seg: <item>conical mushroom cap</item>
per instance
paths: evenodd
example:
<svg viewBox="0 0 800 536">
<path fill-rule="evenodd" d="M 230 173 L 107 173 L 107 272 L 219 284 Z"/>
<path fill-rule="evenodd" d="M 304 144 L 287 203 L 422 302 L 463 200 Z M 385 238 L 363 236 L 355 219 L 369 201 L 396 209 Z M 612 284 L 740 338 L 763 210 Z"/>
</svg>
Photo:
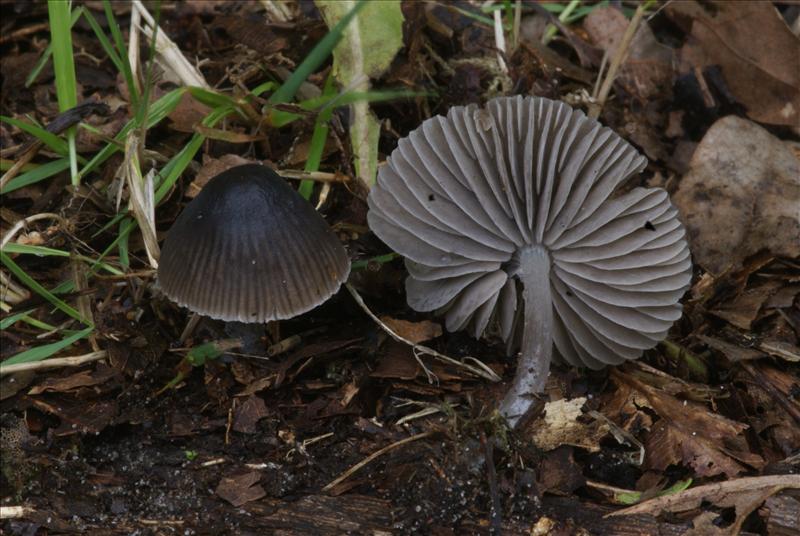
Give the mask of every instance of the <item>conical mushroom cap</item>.
<svg viewBox="0 0 800 536">
<path fill-rule="evenodd" d="M 597 368 L 639 357 L 643 350 L 657 345 L 681 314 L 680 299 L 691 280 L 691 260 L 684 229 L 666 191 L 660 188 L 637 188 L 616 196 L 615 188 L 645 167 L 647 160 L 617 134 L 565 104 L 545 98 L 517 97 L 492 99 L 484 108 L 472 106 L 451 108 L 446 117 L 432 117 L 403 139 L 379 172 L 377 184 L 370 192 L 368 220 L 371 229 L 391 248 L 405 256 L 409 275 L 406 285 L 408 303 L 415 311 L 443 311 L 449 331 L 468 328 L 479 337 L 494 320 L 505 340 L 513 340 L 520 327 L 522 303 L 515 277 L 519 268 L 520 250 L 541 244 L 549 254 L 552 303 L 540 306 L 553 308 L 553 338 L 556 354 L 571 364 Z"/>
<path fill-rule="evenodd" d="M 264 322 L 294 317 L 321 304 L 336 292 L 349 273 L 349 259 L 339 240 L 316 210 L 271 169 L 258 165 L 243 165 L 228 170 L 211 179 L 196 198 L 187 205 L 170 230 L 162 249 L 158 277 L 163 292 L 173 301 L 195 312 L 220 320 L 246 322 Z"/>
</svg>

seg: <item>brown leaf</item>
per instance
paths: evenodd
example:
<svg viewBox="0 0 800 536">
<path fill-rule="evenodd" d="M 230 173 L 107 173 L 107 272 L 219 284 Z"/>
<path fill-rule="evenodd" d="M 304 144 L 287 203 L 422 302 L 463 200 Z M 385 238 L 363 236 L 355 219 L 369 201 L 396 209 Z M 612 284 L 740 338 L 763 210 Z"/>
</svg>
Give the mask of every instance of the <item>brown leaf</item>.
<svg viewBox="0 0 800 536">
<path fill-rule="evenodd" d="M 260 473 L 256 471 L 246 473 L 234 476 L 223 477 L 215 491 L 216 494 L 236 507 L 238 507 L 252 501 L 258 500 L 266 495 L 265 491 L 258 483 L 261 477 Z"/>
<path fill-rule="evenodd" d="M 74 374 L 64 377 L 46 378 L 27 393 L 30 395 L 36 395 L 47 391 L 56 392 L 65 392 L 80 388 L 102 384 L 118 373 L 109 366 L 101 366 L 96 370 L 84 370 Z"/>
<path fill-rule="evenodd" d="M 691 161 L 689 173 L 682 178 L 679 189 L 673 198 L 687 227 L 693 255 L 697 263 L 713 274 L 720 274 L 730 268 L 737 268 L 745 258 L 765 249 L 777 256 L 796 257 L 800 255 L 800 214 L 797 208 L 800 204 L 800 162 L 787 145 L 754 123 L 734 116 L 728 116 L 716 122 L 704 136 Z"/>
<path fill-rule="evenodd" d="M 400 336 L 416 344 L 442 336 L 442 329 L 440 324 L 426 320 L 414 322 L 384 316 L 380 318 L 390 329 Z"/>
<path fill-rule="evenodd" d="M 546 451 L 555 449 L 563 445 L 571 445 L 582 448 L 590 452 L 596 452 L 600 450 L 599 440 L 610 432 L 608 425 L 595 420 L 585 423 L 578 419 L 583 415 L 582 408 L 586 401 L 586 397 L 581 397 L 570 400 L 563 399 L 545 403 L 545 417 L 535 420 L 529 427 L 532 431 L 530 438 L 537 447 Z"/>
<path fill-rule="evenodd" d="M 118 413 L 118 406 L 115 400 L 105 401 L 87 401 L 73 402 L 66 398 L 50 398 L 38 397 L 32 399 L 33 405 L 41 411 L 55 415 L 61 419 L 61 425 L 52 432 L 57 436 L 66 436 L 81 433 L 99 433 L 107 426 L 111 424 Z"/>
<path fill-rule="evenodd" d="M 748 288 L 739 294 L 733 299 L 710 311 L 714 315 L 724 319 L 735 326 L 745 330 L 749 330 L 753 321 L 757 318 L 760 311 L 765 302 L 781 287 L 782 283 L 774 280 L 751 288 Z"/>
<path fill-rule="evenodd" d="M 211 178 L 235 166 L 255 163 L 251 160 L 246 159 L 234 154 L 227 154 L 217 159 L 209 157 L 206 155 L 203 156 L 203 165 L 195 178 L 189 186 L 186 192 L 186 196 L 190 198 L 194 198 Z"/>
<path fill-rule="evenodd" d="M 269 415 L 269 413 L 263 400 L 259 396 L 252 395 L 236 408 L 234 414 L 232 427 L 234 431 L 251 434 L 257 431 L 256 426 L 259 420 Z"/>
<path fill-rule="evenodd" d="M 734 476 L 744 471 L 745 467 L 716 448 L 713 443 L 701 437 L 697 437 L 696 432 L 689 433 L 667 421 L 663 421 L 657 425 L 645 440 L 645 466 L 650 469 L 664 470 L 670 465 L 684 464 L 692 467 L 697 476 L 706 477 L 722 474 Z"/>
<path fill-rule="evenodd" d="M 698 338 L 704 342 L 710 347 L 723 353 L 730 361 L 735 362 L 746 360 L 760 359 L 766 356 L 763 353 L 756 350 L 741 347 L 726 341 L 712 337 L 698 334 Z"/>
<path fill-rule="evenodd" d="M 674 16 L 687 16 L 691 21 L 690 37 L 680 52 L 681 72 L 685 73 L 697 68 L 719 66 L 729 90 L 737 100 L 744 105 L 750 118 L 763 123 L 792 126 L 800 125 L 800 69 L 797 64 L 800 53 L 800 39 L 792 31 L 771 2 L 751 1 L 713 2 L 708 12 L 694 2 L 674 2 L 666 11 Z"/>
<path fill-rule="evenodd" d="M 391 340 L 386 343 L 383 347 L 376 367 L 370 374 L 371 377 L 380 378 L 387 378 L 409 380 L 416 378 L 421 371 L 419 364 L 414 358 L 411 349 L 405 344 Z"/>
<path fill-rule="evenodd" d="M 669 88 L 672 80 L 672 61 L 673 51 L 657 41 L 647 22 L 639 26 L 628 50 L 627 58 L 621 68 L 618 80 L 627 90 L 643 99 L 647 99 Z M 629 22 L 625 15 L 618 9 L 610 6 L 592 10 L 584 21 L 583 26 L 593 43 L 607 53 L 609 58 L 613 58 L 618 48 Z"/>
<path fill-rule="evenodd" d="M 201 103 L 195 99 L 186 91 L 181 97 L 176 107 L 168 116 L 172 123 L 170 126 L 174 130 L 187 133 L 193 133 L 194 126 L 198 124 L 211 112 L 211 108 Z"/>
<path fill-rule="evenodd" d="M 690 488 L 674 494 L 660 496 L 624 509 L 610 513 L 605 517 L 610 517 L 647 514 L 656 516 L 664 512 L 678 513 L 700 507 L 704 501 L 721 508 L 736 507 L 737 515 L 753 505 L 754 499 L 759 499 L 754 508 L 768 497 L 783 489 L 800 489 L 800 475 L 771 475 L 758 477 L 748 477 L 713 483 Z"/>
<path fill-rule="evenodd" d="M 567 496 L 586 483 L 579 464 L 577 464 L 573 456 L 573 449 L 567 445 L 549 452 L 545 455 L 539 468 L 537 479 L 541 491 Z"/>
<path fill-rule="evenodd" d="M 614 376 L 642 393 L 662 420 L 656 423 L 652 431 L 645 440 L 647 468 L 664 469 L 671 464 L 682 463 L 692 467 L 698 476 L 710 476 L 722 474 L 732 477 L 747 469 L 741 462 L 756 468 L 763 466 L 764 460 L 759 456 L 751 453 L 741 433 L 749 427 L 708 410 L 704 405 L 688 400 L 679 400 L 670 394 L 645 384 L 631 376 L 617 372 Z"/>
</svg>

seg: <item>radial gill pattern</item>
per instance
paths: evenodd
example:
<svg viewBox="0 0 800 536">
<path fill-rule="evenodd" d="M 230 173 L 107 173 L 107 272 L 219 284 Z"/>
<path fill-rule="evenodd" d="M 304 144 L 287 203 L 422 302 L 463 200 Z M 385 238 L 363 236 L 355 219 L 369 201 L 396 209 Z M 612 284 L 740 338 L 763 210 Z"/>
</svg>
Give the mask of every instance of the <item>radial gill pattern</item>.
<svg viewBox="0 0 800 536">
<path fill-rule="evenodd" d="M 549 257 L 549 293 L 552 308 L 552 338 L 556 355 L 571 364 L 596 368 L 636 358 L 665 337 L 669 328 L 681 315 L 679 300 L 690 283 L 691 261 L 684 230 L 665 190 L 658 188 L 637 188 L 616 196 L 615 188 L 645 167 L 646 159 L 614 132 L 565 104 L 542 98 L 517 97 L 492 99 L 484 108 L 473 106 L 451 108 L 446 117 L 432 117 L 398 143 L 370 193 L 368 218 L 371 229 L 389 246 L 406 257 L 409 276 L 406 282 L 407 300 L 414 310 L 444 312 L 448 330 L 469 329 L 476 338 L 495 325 L 504 339 L 517 346 L 522 319 L 522 295 L 518 283 L 527 247 L 544 247 Z"/>
<path fill-rule="evenodd" d="M 293 317 L 316 307 L 335 293 L 349 274 L 349 258 L 338 239 L 314 208 L 273 171 L 261 165 L 246 165 L 236 167 L 214 177 L 186 207 L 170 230 L 162 250 L 158 273 L 159 285 L 169 298 L 195 312 L 225 321 L 264 322 Z"/>
</svg>

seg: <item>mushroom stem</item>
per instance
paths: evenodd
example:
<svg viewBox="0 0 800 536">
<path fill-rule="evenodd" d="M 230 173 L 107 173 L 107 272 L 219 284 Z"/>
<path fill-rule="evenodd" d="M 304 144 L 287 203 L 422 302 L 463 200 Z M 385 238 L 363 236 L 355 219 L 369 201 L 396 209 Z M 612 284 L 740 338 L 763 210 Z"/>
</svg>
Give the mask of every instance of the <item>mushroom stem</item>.
<svg viewBox="0 0 800 536">
<path fill-rule="evenodd" d="M 229 336 L 241 340 L 240 350 L 247 354 L 264 354 L 266 347 L 262 338 L 264 335 L 264 323 L 259 323 L 225 322 L 224 327 L 225 333 Z"/>
<path fill-rule="evenodd" d="M 526 415 L 534 401 L 533 395 L 544 390 L 550 367 L 553 342 L 553 316 L 550 280 L 550 255 L 543 245 L 533 245 L 519 251 L 519 270 L 517 274 L 523 285 L 524 313 L 521 352 L 514 381 L 498 409 L 512 428 Z"/>
</svg>

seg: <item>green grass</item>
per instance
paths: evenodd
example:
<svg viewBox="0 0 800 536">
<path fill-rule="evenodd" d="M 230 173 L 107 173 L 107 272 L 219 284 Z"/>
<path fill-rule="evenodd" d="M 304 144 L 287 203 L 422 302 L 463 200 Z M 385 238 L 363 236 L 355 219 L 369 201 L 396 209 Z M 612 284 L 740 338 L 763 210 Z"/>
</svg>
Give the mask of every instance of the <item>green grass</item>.
<svg viewBox="0 0 800 536">
<path fill-rule="evenodd" d="M 32 84 L 49 60 L 53 62 L 59 109 L 62 113 L 78 104 L 71 30 L 80 17 L 84 17 L 107 59 L 128 86 L 128 122 L 94 154 L 78 155 L 74 139 L 78 127 L 97 133 L 97 129 L 82 122 L 59 134 L 52 133 L 29 118 L 0 117 L 0 121 L 18 129 L 45 146 L 57 156 L 49 161 L 35 161 L 24 166 L 20 173 L 5 184 L 0 193 L 5 194 L 48 180 L 68 170 L 74 187 L 100 172 L 111 157 L 125 149 L 125 139 L 135 131 L 144 147 L 147 132 L 161 123 L 187 95 L 212 109 L 201 123 L 204 128 L 194 134 L 156 170 L 154 196 L 157 206 L 167 198 L 209 138 L 207 134 L 225 136 L 227 121 L 234 121 L 250 129 L 279 128 L 312 115 L 314 120 L 309 155 L 304 168 L 308 171 L 319 170 L 329 132 L 329 123 L 335 108 L 361 101 L 377 102 L 426 95 L 405 90 L 391 90 L 360 92 L 338 92 L 331 79 L 326 82 L 320 97 L 296 103 L 295 96 L 301 84 L 327 61 L 348 23 L 364 5 L 363 0 L 319 42 L 285 82 L 264 81 L 243 94 L 192 87 L 178 87 L 151 102 L 154 50 L 151 41 L 148 65 L 140 85 L 129 64 L 127 48 L 109 0 L 102 2 L 109 30 L 104 29 L 87 7 L 70 8 L 70 3 L 59 0 L 48 0 L 48 10 L 51 28 L 51 42 L 31 71 L 26 83 Z M 21 322 L 45 333 L 62 337 L 58 341 L 33 347 L 4 361 L 2 365 L 42 360 L 66 350 L 73 344 L 94 333 L 95 327 L 67 302 L 66 294 L 76 291 L 75 281 L 67 280 L 47 289 L 17 262 L 30 256 L 77 261 L 88 265 L 87 276 L 89 280 L 101 271 L 123 277 L 131 267 L 132 258 L 129 239 L 139 226 L 125 205 L 90 238 L 95 242 L 106 236 L 99 253 L 86 255 L 52 247 L 8 243 L 0 252 L 1 264 L 21 283 L 46 301 L 56 327 L 36 317 L 36 308 L 13 313 L 0 321 L 0 328 L 8 329 Z M 286 112 L 274 108 L 282 104 L 293 104 L 308 114 Z M 302 181 L 300 193 L 310 197 L 314 182 Z M 3 160 L 3 169 L 9 169 L 15 162 Z M 391 255 L 375 261 L 384 263 L 395 256 Z M 257 103 L 267 103 L 263 110 L 258 110 Z"/>
<path fill-rule="evenodd" d="M 72 44 L 71 23 L 72 15 L 70 8 L 71 3 L 61 0 L 48 0 L 48 9 L 51 33 L 51 42 L 56 90 L 59 106 L 61 113 L 77 106 L 77 86 L 74 63 L 74 56 Z M 75 187 L 80 183 L 77 170 L 76 133 L 76 126 L 72 126 L 66 132 L 68 148 L 72 183 Z"/>
</svg>

